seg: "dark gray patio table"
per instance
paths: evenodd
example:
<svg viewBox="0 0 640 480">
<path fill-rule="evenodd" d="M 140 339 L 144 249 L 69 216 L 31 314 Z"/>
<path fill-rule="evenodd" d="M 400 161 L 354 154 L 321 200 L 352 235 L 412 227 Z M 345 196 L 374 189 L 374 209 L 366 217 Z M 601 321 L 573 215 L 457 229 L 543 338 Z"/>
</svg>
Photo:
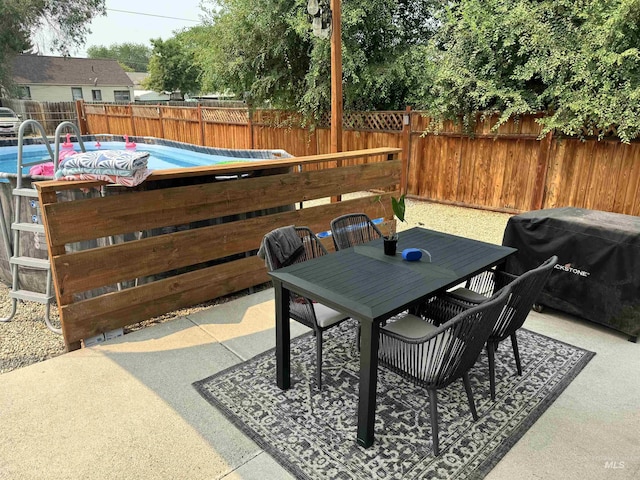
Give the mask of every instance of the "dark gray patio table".
<svg viewBox="0 0 640 480">
<path fill-rule="evenodd" d="M 366 448 L 373 444 L 376 401 L 378 336 L 381 322 L 489 268 L 499 264 L 517 249 L 482 242 L 421 228 L 413 228 L 400 233 L 397 256 L 384 256 L 382 238 L 374 241 L 270 272 L 274 284 L 276 307 L 276 336 L 277 386 L 284 390 L 290 388 L 290 334 L 288 293 L 292 291 L 345 313 L 361 323 L 360 375 L 357 439 L 358 444 Z M 422 248 L 430 252 L 432 259 L 430 264 L 425 254 L 420 261 L 409 262 L 402 259 L 401 252 L 404 248 Z"/>
</svg>

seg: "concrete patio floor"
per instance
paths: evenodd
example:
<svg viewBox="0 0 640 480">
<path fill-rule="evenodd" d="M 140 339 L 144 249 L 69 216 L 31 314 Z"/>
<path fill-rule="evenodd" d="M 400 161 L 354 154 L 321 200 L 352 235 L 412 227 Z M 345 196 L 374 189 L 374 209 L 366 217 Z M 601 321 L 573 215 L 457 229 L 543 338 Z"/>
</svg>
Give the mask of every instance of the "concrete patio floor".
<svg viewBox="0 0 640 480">
<path fill-rule="evenodd" d="M 0 375 L 0 479 L 284 479 L 292 477 L 198 394 L 190 384 L 275 346 L 273 289 L 270 289 L 172 321 L 137 331 L 96 347 L 84 349 Z M 524 327 L 595 352 L 596 356 L 486 478 L 490 480 L 533 479 L 640 479 L 640 345 L 628 342 L 625 335 L 555 312 L 531 313 Z M 303 334 L 304 328 L 292 322 L 292 334 Z"/>
</svg>

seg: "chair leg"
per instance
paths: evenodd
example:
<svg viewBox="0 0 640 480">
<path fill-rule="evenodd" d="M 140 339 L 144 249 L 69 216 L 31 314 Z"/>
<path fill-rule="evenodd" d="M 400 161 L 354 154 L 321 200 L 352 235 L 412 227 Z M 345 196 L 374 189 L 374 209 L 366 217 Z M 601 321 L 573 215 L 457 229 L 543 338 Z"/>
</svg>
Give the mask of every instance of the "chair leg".
<svg viewBox="0 0 640 480">
<path fill-rule="evenodd" d="M 322 332 L 317 332 L 316 339 L 316 351 L 317 355 L 316 364 L 316 378 L 317 386 L 318 390 L 322 390 L 322 363 L 323 349 Z"/>
<path fill-rule="evenodd" d="M 518 375 L 522 377 L 522 370 L 517 340 L 516 332 L 511 333 L 512 348 L 513 346 L 514 355 L 516 363 Z"/>
<path fill-rule="evenodd" d="M 468 373 L 464 373 L 462 377 L 470 409 L 474 420 L 478 419 L 477 411 L 476 410 L 472 391 L 470 381 L 468 375 Z"/>
<path fill-rule="evenodd" d="M 491 399 L 495 401 L 495 344 L 492 342 L 487 342 L 486 348 L 488 356 L 489 370 L 490 378 L 489 376 L 490 382 L 490 387 Z"/>
<path fill-rule="evenodd" d="M 429 399 L 430 415 L 432 431 L 432 438 L 434 454 L 436 456 L 438 456 L 440 452 L 439 450 L 438 429 L 437 401 L 437 394 L 435 388 L 428 388 Z"/>
</svg>

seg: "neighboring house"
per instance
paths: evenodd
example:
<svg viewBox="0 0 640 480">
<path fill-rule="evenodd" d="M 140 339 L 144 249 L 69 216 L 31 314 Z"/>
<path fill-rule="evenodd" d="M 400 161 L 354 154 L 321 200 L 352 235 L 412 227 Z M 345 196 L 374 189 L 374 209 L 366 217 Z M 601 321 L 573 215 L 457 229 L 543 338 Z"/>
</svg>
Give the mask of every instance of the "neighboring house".
<svg viewBox="0 0 640 480">
<path fill-rule="evenodd" d="M 142 85 L 144 81 L 150 74 L 146 72 L 126 72 L 127 76 L 133 81 L 134 97 L 135 101 L 146 102 L 163 101 L 168 101 L 171 97 L 167 94 L 144 89 Z"/>
<path fill-rule="evenodd" d="M 116 60 L 30 55 L 20 55 L 15 58 L 13 66 L 13 80 L 20 90 L 19 98 L 37 101 L 49 101 L 53 102 L 78 100 L 112 102 L 129 102 L 134 100 L 133 83 Z"/>
<path fill-rule="evenodd" d="M 125 72 L 126 74 L 133 83 L 134 90 L 141 90 L 145 88 L 142 85 L 143 83 L 150 74 L 147 72 Z"/>
<path fill-rule="evenodd" d="M 145 90 L 134 90 L 135 101 L 146 102 L 165 102 L 170 100 L 170 95 L 153 91 Z"/>
</svg>

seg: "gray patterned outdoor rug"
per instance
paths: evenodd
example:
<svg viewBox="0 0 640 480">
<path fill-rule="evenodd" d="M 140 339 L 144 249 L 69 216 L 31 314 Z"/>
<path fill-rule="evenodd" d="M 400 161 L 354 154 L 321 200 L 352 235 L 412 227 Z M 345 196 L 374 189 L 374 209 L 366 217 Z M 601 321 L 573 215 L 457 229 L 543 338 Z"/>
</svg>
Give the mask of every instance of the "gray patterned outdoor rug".
<svg viewBox="0 0 640 480">
<path fill-rule="evenodd" d="M 482 355 L 470 374 L 479 420 L 473 422 L 461 380 L 438 392 L 438 401 L 441 455 L 433 456 L 427 393 L 381 366 L 378 371 L 377 403 L 374 446 L 366 450 L 356 444 L 359 357 L 355 345 L 356 322 L 349 321 L 324 333 L 323 391 L 317 392 L 314 380 L 315 338 L 308 334 L 291 341 L 291 388 L 284 392 L 275 385 L 275 354 L 272 350 L 193 384 L 202 396 L 219 409 L 239 428 L 298 479 L 425 479 L 429 478 L 482 479 L 549 406 L 593 357 L 593 353 L 523 329 L 517 332 L 524 375 L 518 377 L 510 341 L 503 342 L 496 355 L 496 402 L 490 400 L 486 353 Z"/>
</svg>

